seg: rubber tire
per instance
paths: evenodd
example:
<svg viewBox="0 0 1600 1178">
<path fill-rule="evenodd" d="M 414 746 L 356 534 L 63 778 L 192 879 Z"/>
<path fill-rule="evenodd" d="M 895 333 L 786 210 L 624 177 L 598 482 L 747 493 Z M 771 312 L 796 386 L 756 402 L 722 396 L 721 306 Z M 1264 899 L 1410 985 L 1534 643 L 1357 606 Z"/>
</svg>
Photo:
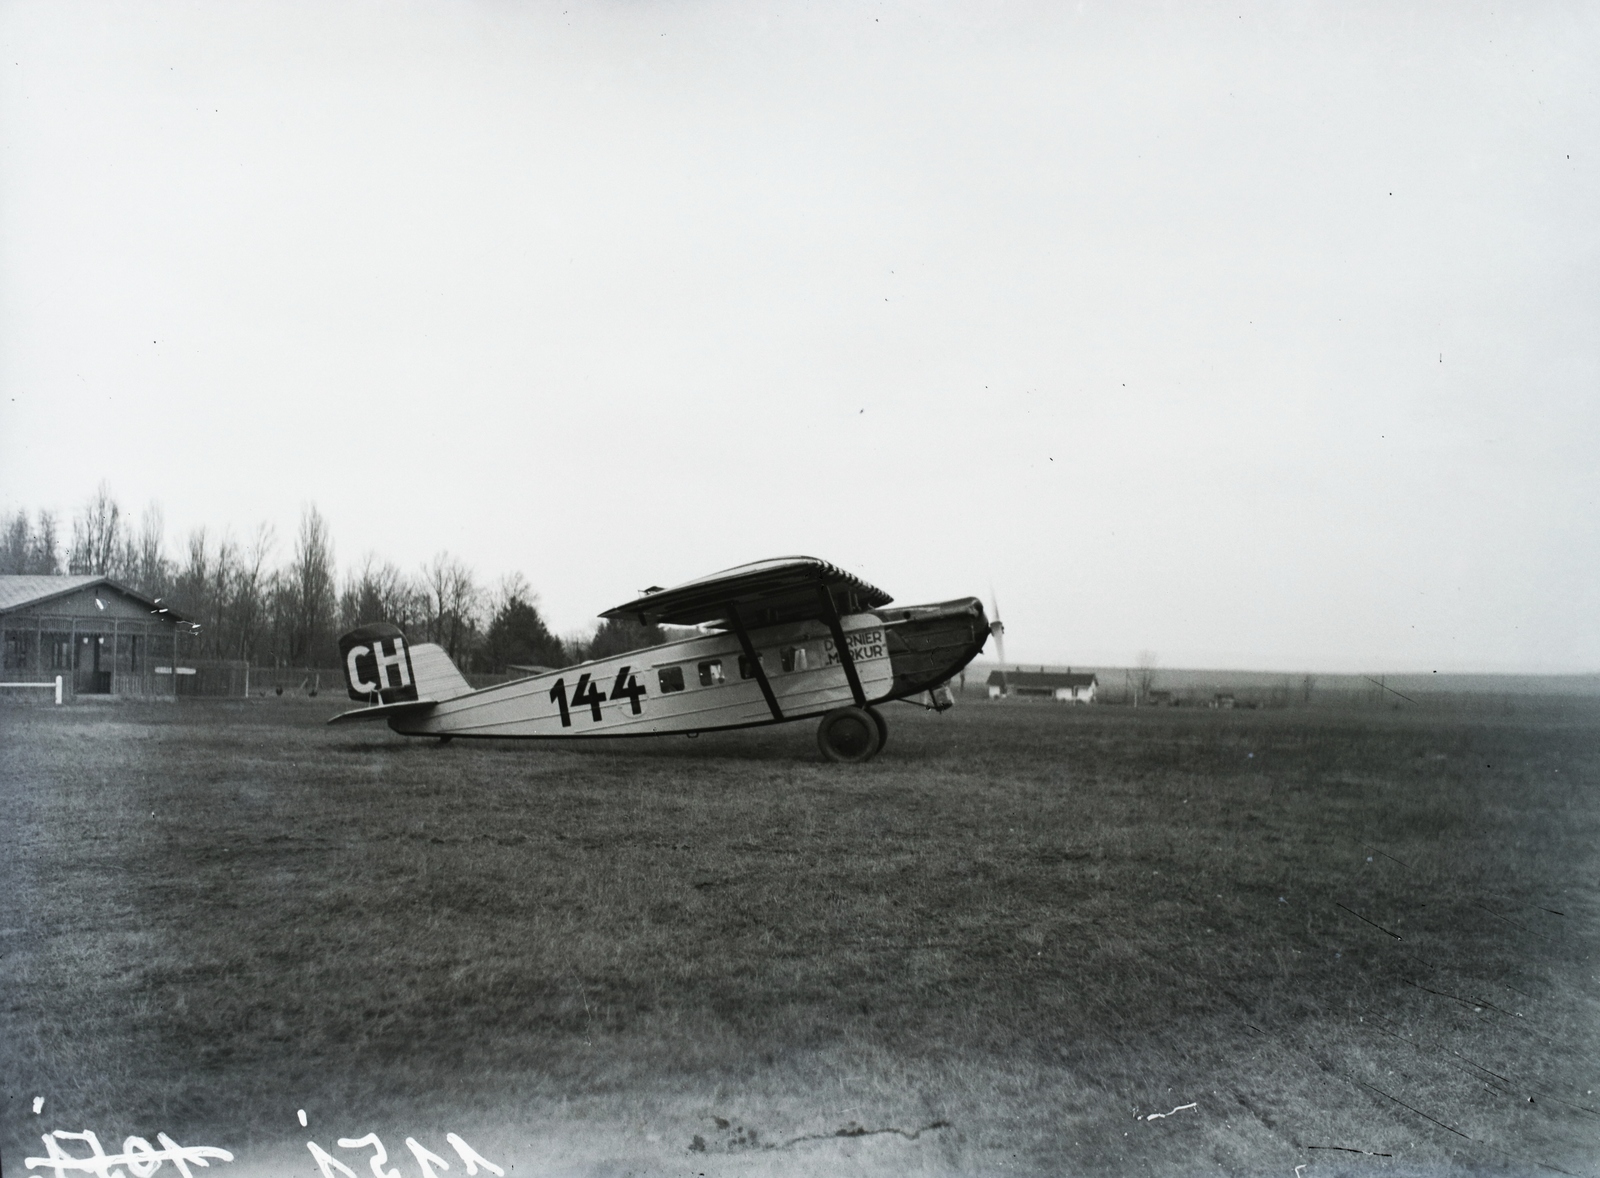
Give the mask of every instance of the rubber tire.
<svg viewBox="0 0 1600 1178">
<path fill-rule="evenodd" d="M 876 707 L 869 705 L 865 710 L 871 715 L 877 726 L 879 734 L 879 741 L 878 752 L 881 752 L 888 742 L 888 727 L 887 722 L 881 713 Z"/>
<path fill-rule="evenodd" d="M 839 763 L 862 763 L 871 759 L 879 750 L 881 743 L 878 726 L 869 711 L 850 706 L 831 711 L 824 716 L 819 726 L 817 736 L 819 748 L 826 759 Z"/>
</svg>

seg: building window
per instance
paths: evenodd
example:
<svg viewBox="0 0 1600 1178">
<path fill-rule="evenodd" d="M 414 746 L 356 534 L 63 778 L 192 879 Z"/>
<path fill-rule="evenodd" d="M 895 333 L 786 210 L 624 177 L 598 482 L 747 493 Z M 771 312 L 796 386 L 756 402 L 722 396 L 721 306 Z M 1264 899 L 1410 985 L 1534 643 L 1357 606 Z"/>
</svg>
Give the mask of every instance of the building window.
<svg viewBox="0 0 1600 1178">
<path fill-rule="evenodd" d="M 742 680 L 752 679 L 755 674 L 755 669 L 747 655 L 741 655 L 739 659 L 739 673 Z M 756 661 L 764 670 L 764 656 L 758 652 L 756 656 Z"/>
<path fill-rule="evenodd" d="M 780 649 L 780 664 L 783 672 L 801 671 L 807 669 L 807 655 L 804 647 L 785 647 Z"/>
<path fill-rule="evenodd" d="M 712 686 L 722 684 L 724 680 L 724 674 L 721 660 L 711 660 L 697 664 L 699 681 L 702 686 Z"/>
<path fill-rule="evenodd" d="M 685 681 L 682 667 L 673 666 L 659 669 L 658 674 L 658 681 L 660 692 L 665 693 L 677 692 L 685 690 Z"/>
</svg>

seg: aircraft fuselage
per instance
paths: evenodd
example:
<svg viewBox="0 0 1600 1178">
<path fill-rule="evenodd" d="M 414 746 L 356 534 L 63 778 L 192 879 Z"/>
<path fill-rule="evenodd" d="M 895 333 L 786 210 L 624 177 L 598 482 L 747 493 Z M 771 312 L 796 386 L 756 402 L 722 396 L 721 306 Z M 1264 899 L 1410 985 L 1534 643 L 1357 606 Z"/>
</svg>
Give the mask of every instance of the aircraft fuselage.
<svg viewBox="0 0 1600 1178">
<path fill-rule="evenodd" d="M 932 605 L 877 609 L 846 614 L 839 619 L 861 694 L 858 698 L 828 623 L 812 620 L 747 629 L 745 635 L 764 672 L 766 690 L 738 633 L 718 630 L 496 685 L 444 700 L 425 711 L 405 711 L 387 716 L 391 728 L 404 735 L 448 737 L 551 738 L 673 734 L 777 723 L 820 716 L 855 703 L 874 704 L 928 692 L 949 680 L 980 652 L 990 632 L 982 605 L 975 597 Z"/>
</svg>

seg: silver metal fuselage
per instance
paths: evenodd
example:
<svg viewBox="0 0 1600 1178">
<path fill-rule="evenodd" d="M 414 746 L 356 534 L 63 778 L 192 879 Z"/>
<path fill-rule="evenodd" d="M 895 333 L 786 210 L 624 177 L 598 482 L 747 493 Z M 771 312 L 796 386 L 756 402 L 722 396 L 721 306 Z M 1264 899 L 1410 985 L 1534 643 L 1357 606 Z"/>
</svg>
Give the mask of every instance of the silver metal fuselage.
<svg viewBox="0 0 1600 1178">
<path fill-rule="evenodd" d="M 714 631 L 500 684 L 441 701 L 428 710 L 389 715 L 390 728 L 405 735 L 516 738 L 564 738 L 672 734 L 761 725 L 815 717 L 858 701 L 827 623 L 804 621 L 746 630 L 773 696 L 769 701 L 736 633 Z M 980 602 L 972 598 L 953 602 L 846 614 L 840 620 L 865 703 L 875 703 L 925 692 L 948 680 L 980 651 L 989 631 Z"/>
</svg>

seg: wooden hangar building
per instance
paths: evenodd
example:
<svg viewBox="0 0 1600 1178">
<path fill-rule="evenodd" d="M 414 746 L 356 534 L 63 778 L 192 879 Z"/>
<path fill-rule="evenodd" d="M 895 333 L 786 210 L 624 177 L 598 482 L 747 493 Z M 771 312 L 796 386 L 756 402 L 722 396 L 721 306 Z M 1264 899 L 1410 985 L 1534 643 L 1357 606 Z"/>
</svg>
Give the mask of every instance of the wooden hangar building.
<svg viewBox="0 0 1600 1178">
<path fill-rule="evenodd" d="M 62 678 L 63 696 L 175 696 L 178 692 L 178 676 L 191 668 L 179 666 L 180 640 L 190 628 L 186 620 L 143 595 L 101 576 L 0 575 L 0 678 L 9 683 L 52 683 L 57 675 Z"/>
</svg>

